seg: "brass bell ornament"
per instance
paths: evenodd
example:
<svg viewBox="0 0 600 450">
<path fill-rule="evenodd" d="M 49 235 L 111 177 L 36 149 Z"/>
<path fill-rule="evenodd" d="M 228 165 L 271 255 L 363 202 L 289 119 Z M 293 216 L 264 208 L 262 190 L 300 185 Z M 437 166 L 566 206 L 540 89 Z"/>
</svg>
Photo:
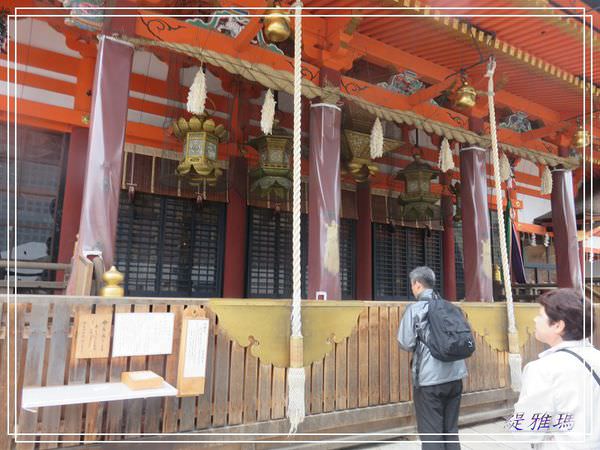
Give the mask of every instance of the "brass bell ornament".
<svg viewBox="0 0 600 450">
<path fill-rule="evenodd" d="M 477 96 L 475 88 L 468 84 L 467 80 L 463 78 L 461 87 L 457 90 L 456 94 L 456 98 L 454 103 L 456 107 L 465 108 L 472 108 L 476 103 Z"/>
<path fill-rule="evenodd" d="M 580 148 L 584 147 L 589 140 L 589 134 L 584 130 L 582 125 L 580 124 L 577 129 L 573 136 L 573 138 L 572 143 L 574 147 Z"/>
<path fill-rule="evenodd" d="M 291 31 L 291 27 L 290 18 L 288 12 L 283 10 L 278 4 L 273 9 L 268 10 L 263 20 L 263 30 L 265 37 L 269 42 L 278 43 L 285 41 L 290 37 Z"/>
</svg>

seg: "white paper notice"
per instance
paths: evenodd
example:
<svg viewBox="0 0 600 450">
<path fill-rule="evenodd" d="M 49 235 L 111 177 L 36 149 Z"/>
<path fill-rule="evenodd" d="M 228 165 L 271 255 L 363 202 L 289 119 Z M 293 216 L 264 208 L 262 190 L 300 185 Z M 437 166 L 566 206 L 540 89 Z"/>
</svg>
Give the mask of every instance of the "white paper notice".
<svg viewBox="0 0 600 450">
<path fill-rule="evenodd" d="M 183 378 L 190 378 L 205 377 L 207 350 L 209 326 L 209 320 L 204 319 L 198 320 L 189 320 L 187 323 L 187 330 Z"/>
<path fill-rule="evenodd" d="M 114 324 L 112 357 L 169 354 L 172 352 L 172 348 L 174 325 L 174 313 L 116 313 Z"/>
</svg>

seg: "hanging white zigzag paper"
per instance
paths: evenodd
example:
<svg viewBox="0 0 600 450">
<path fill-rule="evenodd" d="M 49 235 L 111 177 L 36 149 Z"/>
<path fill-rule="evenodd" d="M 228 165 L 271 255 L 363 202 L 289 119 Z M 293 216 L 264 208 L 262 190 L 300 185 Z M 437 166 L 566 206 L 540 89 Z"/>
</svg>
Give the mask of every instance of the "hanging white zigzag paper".
<svg viewBox="0 0 600 450">
<path fill-rule="evenodd" d="M 455 168 L 453 157 L 449 142 L 447 138 L 444 138 L 441 144 L 439 157 L 438 164 L 442 172 L 446 172 Z"/>
<path fill-rule="evenodd" d="M 372 159 L 379 158 L 383 155 L 383 146 L 384 142 L 383 131 L 382 125 L 379 118 L 376 119 L 373 125 L 370 137 L 370 155 Z"/>
<path fill-rule="evenodd" d="M 206 78 L 203 68 L 201 67 L 196 74 L 188 94 L 187 107 L 187 111 L 193 114 L 198 115 L 204 113 L 207 95 Z"/>
<path fill-rule="evenodd" d="M 545 166 L 542 174 L 541 181 L 541 192 L 543 195 L 547 195 L 551 194 L 552 190 L 553 183 L 552 179 L 552 175 L 549 168 Z"/>
<path fill-rule="evenodd" d="M 261 112 L 261 120 L 260 124 L 262 132 L 267 135 L 272 134 L 275 112 L 276 104 L 273 93 L 270 88 L 266 93 Z"/>
<path fill-rule="evenodd" d="M 506 181 L 510 178 L 511 174 L 511 170 L 510 163 L 506 155 L 506 154 L 503 153 L 501 157 L 499 162 L 500 164 L 500 177 L 502 181 Z"/>
</svg>

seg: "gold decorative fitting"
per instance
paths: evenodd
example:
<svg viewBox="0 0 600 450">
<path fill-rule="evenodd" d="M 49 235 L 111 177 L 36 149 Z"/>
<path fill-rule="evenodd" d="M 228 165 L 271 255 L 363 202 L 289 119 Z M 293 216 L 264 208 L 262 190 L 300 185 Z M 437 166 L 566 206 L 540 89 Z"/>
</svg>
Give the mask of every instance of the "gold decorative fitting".
<svg viewBox="0 0 600 450">
<path fill-rule="evenodd" d="M 110 270 L 105 272 L 102 276 L 105 286 L 100 290 L 100 295 L 106 297 L 124 297 L 124 289 L 120 286 L 124 279 L 123 274 L 118 271 L 115 266 L 111 266 Z"/>
<path fill-rule="evenodd" d="M 184 142 L 184 157 L 176 169 L 178 175 L 187 179 L 188 183 L 194 186 L 199 186 L 203 184 L 214 186 L 222 173 L 221 169 L 217 167 L 218 153 L 218 144 L 228 139 L 228 132 L 222 124 L 217 125 L 206 113 L 199 116 L 193 116 L 188 120 L 182 117 L 172 123 L 173 134 L 180 140 Z"/>
<path fill-rule="evenodd" d="M 240 346 L 249 347 L 252 355 L 260 359 L 262 364 L 272 364 L 277 367 L 290 367 L 290 357 L 291 301 L 279 300 L 233 300 L 211 299 L 208 306 L 218 317 L 218 326 L 223 329 L 231 340 L 235 340 Z M 303 357 L 302 367 L 309 366 L 312 362 L 319 361 L 334 348 L 334 343 L 340 343 L 349 336 L 357 325 L 359 315 L 366 307 L 363 301 L 302 301 L 302 320 L 303 348 L 297 348 L 299 342 L 295 340 L 294 358 Z"/>
<path fill-rule="evenodd" d="M 288 39 L 291 33 L 291 26 L 288 12 L 277 6 L 275 8 L 268 10 L 263 20 L 263 29 L 266 39 L 271 42 L 276 43 L 282 42 Z"/>
<path fill-rule="evenodd" d="M 89 114 L 85 114 L 81 116 L 81 122 L 85 125 L 89 125 L 90 121 L 90 117 Z"/>
<path fill-rule="evenodd" d="M 341 151 L 342 167 L 345 172 L 350 174 L 357 182 L 363 182 L 378 172 L 378 166 L 372 162 L 370 155 L 370 134 L 356 131 L 349 129 L 343 129 L 342 134 L 342 147 Z M 384 143 L 383 150 L 384 154 L 392 151 L 398 148 L 402 143 L 401 141 L 384 138 Z"/>
<path fill-rule="evenodd" d="M 454 103 L 456 107 L 463 108 L 472 108 L 476 103 L 477 95 L 476 91 L 472 86 L 468 84 L 466 79 L 462 81 L 462 86 L 458 89 L 456 93 L 456 97 Z"/>
</svg>

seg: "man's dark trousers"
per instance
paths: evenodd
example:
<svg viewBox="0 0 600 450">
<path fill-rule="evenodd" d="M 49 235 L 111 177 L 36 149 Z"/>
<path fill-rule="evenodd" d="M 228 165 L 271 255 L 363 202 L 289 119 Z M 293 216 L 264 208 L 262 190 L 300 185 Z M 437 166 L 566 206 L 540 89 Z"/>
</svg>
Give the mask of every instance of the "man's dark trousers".
<svg viewBox="0 0 600 450">
<path fill-rule="evenodd" d="M 463 387 L 462 380 L 458 380 L 436 385 L 417 387 L 413 387 L 413 400 L 415 408 L 417 421 L 417 429 L 420 435 L 423 450 L 460 450 L 460 445 L 458 441 L 458 421 L 461 396 Z M 445 435 L 439 433 L 456 433 L 452 435 Z M 425 442 L 427 441 L 447 441 L 445 442 Z"/>
</svg>

